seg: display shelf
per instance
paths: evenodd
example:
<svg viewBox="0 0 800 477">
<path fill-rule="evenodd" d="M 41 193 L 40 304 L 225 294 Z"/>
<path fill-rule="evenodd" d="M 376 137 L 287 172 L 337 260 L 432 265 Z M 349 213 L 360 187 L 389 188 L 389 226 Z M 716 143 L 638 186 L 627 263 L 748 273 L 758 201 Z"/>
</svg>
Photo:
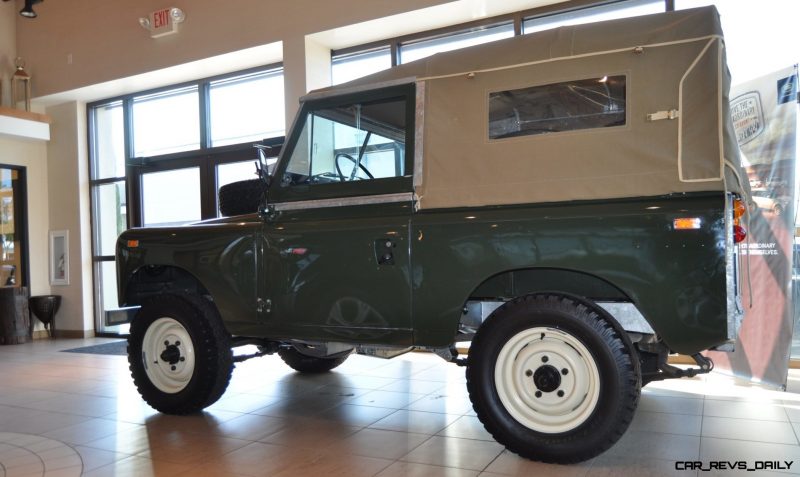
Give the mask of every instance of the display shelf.
<svg viewBox="0 0 800 477">
<path fill-rule="evenodd" d="M 48 115 L 44 114 L 26 111 L 7 107 L 0 106 L 0 115 L 7 116 L 15 118 L 41 122 L 49 124 L 53 121 Z"/>
<path fill-rule="evenodd" d="M 50 127 L 51 119 L 48 115 L 20 110 L 6 107 L 0 107 L 0 136 L 22 139 L 27 139 L 48 141 L 50 138 Z"/>
</svg>

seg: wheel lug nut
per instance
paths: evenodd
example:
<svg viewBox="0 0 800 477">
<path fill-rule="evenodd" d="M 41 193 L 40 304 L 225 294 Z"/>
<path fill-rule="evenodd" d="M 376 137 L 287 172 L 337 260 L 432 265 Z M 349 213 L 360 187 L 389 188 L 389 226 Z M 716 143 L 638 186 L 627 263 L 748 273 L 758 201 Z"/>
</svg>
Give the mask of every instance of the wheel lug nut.
<svg viewBox="0 0 800 477">
<path fill-rule="evenodd" d="M 179 360 L 180 362 L 184 362 L 185 361 L 185 357 L 180 357 Z"/>
<path fill-rule="evenodd" d="M 562 397 L 564 396 L 564 392 L 563 390 L 559 390 L 557 393 L 558 397 Z"/>
<path fill-rule="evenodd" d="M 175 344 L 176 346 L 180 346 L 181 344 L 181 342 L 180 341 L 176 341 Z"/>
<path fill-rule="evenodd" d="M 171 368 L 172 371 L 175 371 L 176 370 L 176 366 L 172 365 Z"/>
<path fill-rule="evenodd" d="M 563 375 L 567 375 L 568 374 L 568 370 L 567 368 L 563 368 L 561 371 L 562 376 Z"/>
<path fill-rule="evenodd" d="M 549 360 L 548 356 L 542 356 L 541 360 L 542 362 L 547 363 Z"/>
<path fill-rule="evenodd" d="M 169 341 L 165 340 L 164 343 L 165 346 L 169 346 Z"/>
<path fill-rule="evenodd" d="M 535 395 L 538 399 L 539 398 L 542 396 L 542 392 L 540 391 L 536 391 Z"/>
<path fill-rule="evenodd" d="M 526 369 L 525 374 L 527 377 L 531 377 L 533 374 L 532 370 L 527 370 Z"/>
</svg>

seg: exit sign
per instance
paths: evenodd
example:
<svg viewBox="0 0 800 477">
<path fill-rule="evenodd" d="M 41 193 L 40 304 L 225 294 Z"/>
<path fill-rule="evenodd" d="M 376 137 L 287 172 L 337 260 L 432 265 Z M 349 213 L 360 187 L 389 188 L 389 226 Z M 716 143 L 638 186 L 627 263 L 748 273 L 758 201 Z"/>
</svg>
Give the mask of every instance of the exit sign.
<svg viewBox="0 0 800 477">
<path fill-rule="evenodd" d="M 172 34 L 177 32 L 177 25 L 170 14 L 170 8 L 165 8 L 150 13 L 150 30 L 152 39 Z"/>
</svg>

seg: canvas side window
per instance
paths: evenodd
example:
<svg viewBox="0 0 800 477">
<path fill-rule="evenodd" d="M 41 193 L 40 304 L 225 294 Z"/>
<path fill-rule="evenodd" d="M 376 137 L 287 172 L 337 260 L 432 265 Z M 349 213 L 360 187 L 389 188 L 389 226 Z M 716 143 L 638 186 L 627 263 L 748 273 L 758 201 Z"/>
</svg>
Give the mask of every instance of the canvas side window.
<svg viewBox="0 0 800 477">
<path fill-rule="evenodd" d="M 489 139 L 500 139 L 514 137 L 593 128 L 601 128 L 624 125 L 626 121 L 626 76 L 620 75 L 585 79 L 489 93 Z"/>
<path fill-rule="evenodd" d="M 376 102 L 351 104 L 315 110 L 308 114 L 302 131 L 292 153 L 282 181 L 287 185 L 360 181 L 403 176 L 405 171 L 406 99 L 392 99 Z"/>
</svg>

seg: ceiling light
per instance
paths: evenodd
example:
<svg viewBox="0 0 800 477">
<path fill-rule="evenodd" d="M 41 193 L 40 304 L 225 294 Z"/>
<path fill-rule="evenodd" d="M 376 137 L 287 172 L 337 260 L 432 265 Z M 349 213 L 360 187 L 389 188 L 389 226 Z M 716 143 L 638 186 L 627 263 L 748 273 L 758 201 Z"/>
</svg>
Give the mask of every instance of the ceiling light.
<svg viewBox="0 0 800 477">
<path fill-rule="evenodd" d="M 184 21 L 186 16 L 184 12 L 179 8 L 174 7 L 170 9 L 170 14 L 172 18 L 175 23 L 180 23 Z"/>
</svg>

